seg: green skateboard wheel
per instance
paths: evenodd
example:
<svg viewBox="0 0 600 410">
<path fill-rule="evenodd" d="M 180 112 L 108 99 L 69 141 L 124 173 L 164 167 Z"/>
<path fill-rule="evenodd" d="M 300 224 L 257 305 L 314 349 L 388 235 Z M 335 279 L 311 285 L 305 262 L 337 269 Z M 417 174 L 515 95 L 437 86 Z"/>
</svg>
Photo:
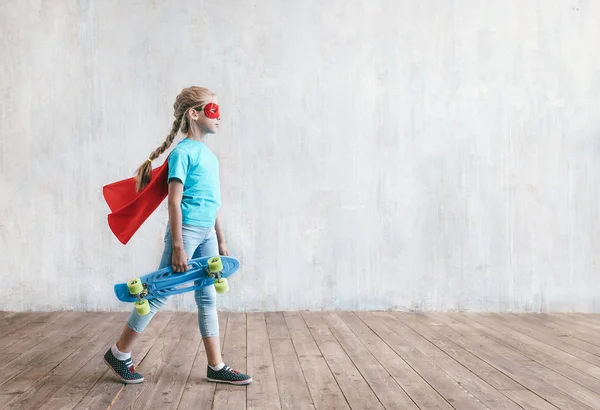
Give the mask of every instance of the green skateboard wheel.
<svg viewBox="0 0 600 410">
<path fill-rule="evenodd" d="M 216 292 L 222 294 L 222 293 L 226 293 L 229 289 L 227 279 L 223 278 L 219 280 L 221 281 L 215 281 L 214 285 L 215 287 Z"/>
<path fill-rule="evenodd" d="M 208 260 L 208 265 L 210 273 L 214 273 L 219 272 L 223 270 L 223 266 L 221 258 L 220 259 L 219 255 Z"/>
<path fill-rule="evenodd" d="M 130 294 L 134 295 L 138 295 L 139 294 L 144 290 L 143 285 L 140 279 L 138 278 L 133 278 L 127 282 L 127 284 Z"/>
<path fill-rule="evenodd" d="M 135 308 L 138 315 L 143 316 L 147 315 L 150 311 L 150 306 L 148 300 L 144 299 L 143 300 L 134 302 Z"/>
</svg>

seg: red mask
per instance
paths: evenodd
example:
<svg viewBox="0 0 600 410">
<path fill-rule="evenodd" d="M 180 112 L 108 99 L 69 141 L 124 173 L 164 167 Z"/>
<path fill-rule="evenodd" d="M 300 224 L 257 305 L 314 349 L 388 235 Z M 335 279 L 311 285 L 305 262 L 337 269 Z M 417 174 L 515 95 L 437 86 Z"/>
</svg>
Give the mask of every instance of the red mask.
<svg viewBox="0 0 600 410">
<path fill-rule="evenodd" d="M 217 104 L 213 103 L 208 103 L 204 108 L 204 112 L 207 118 L 214 119 L 220 118 L 219 107 Z"/>
</svg>

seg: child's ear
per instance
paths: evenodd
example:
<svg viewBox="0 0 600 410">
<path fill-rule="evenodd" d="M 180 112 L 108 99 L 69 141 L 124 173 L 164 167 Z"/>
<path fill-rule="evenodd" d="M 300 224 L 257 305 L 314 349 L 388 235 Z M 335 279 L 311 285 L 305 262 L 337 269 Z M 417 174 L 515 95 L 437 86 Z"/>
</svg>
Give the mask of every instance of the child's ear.
<svg viewBox="0 0 600 410">
<path fill-rule="evenodd" d="M 193 108 L 190 108 L 188 111 L 188 115 L 189 119 L 191 119 L 195 121 L 198 120 L 199 116 L 198 112 Z"/>
</svg>

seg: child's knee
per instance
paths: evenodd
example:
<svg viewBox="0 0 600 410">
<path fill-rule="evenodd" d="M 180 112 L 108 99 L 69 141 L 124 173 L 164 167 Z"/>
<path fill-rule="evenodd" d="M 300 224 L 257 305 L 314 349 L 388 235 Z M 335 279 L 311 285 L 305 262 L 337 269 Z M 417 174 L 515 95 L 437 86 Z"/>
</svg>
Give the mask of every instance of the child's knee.
<svg viewBox="0 0 600 410">
<path fill-rule="evenodd" d="M 150 305 L 153 312 L 157 312 L 159 310 L 165 305 L 167 301 L 167 297 L 156 297 L 158 298 L 149 299 L 148 301 Z"/>
<path fill-rule="evenodd" d="M 195 300 L 198 307 L 199 311 L 210 310 L 216 309 L 216 292 L 213 286 L 202 288 L 195 292 Z"/>
</svg>

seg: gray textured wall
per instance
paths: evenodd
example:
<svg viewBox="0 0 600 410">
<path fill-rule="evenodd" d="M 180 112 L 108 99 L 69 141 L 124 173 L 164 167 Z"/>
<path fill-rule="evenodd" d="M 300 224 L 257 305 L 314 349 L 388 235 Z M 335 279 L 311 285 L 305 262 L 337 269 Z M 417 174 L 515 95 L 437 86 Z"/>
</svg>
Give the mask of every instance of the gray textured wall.
<svg viewBox="0 0 600 410">
<path fill-rule="evenodd" d="M 112 284 L 157 268 L 167 216 L 164 203 L 127 246 L 122 246 L 108 230 L 101 186 L 129 176 L 166 135 L 172 122 L 172 102 L 181 88 L 193 84 L 209 87 L 219 94 L 223 116 L 221 133 L 208 141 L 221 160 L 224 207 L 222 213 L 231 251 L 242 260 L 243 268 L 231 281 L 231 292 L 219 299 L 221 310 L 316 309 L 376 309 L 571 310 L 600 312 L 599 260 L 600 99 L 600 1 L 397 1 L 372 0 L 278 1 L 82 1 L 4 1 L 0 6 L 0 268 L 0 309 L 19 310 L 81 309 L 130 309 L 113 298 Z M 194 310 L 192 294 L 173 298 L 167 309 Z"/>
</svg>

